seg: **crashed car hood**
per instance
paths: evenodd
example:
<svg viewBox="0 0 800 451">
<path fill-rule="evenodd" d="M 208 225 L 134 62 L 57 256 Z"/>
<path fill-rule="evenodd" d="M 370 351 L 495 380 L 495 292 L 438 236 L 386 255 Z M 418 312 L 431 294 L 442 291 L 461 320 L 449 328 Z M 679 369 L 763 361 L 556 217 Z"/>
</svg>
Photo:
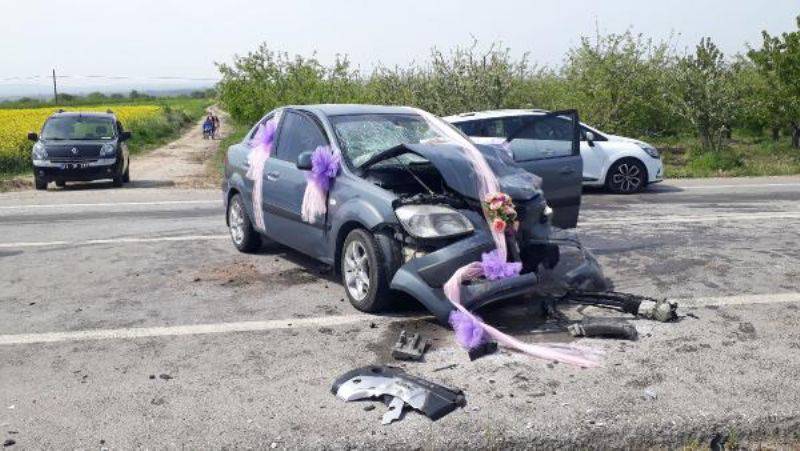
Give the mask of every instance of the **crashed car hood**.
<svg viewBox="0 0 800 451">
<path fill-rule="evenodd" d="M 375 155 L 358 168 L 363 172 L 377 164 L 403 154 L 412 153 L 424 158 L 436 167 L 446 183 L 451 189 L 468 198 L 479 200 L 478 183 L 474 168 L 459 146 L 448 144 L 402 144 Z M 503 191 L 508 194 L 515 200 L 526 201 L 541 195 L 541 179 L 534 175 L 515 165 L 503 151 L 493 146 L 485 146 L 477 145 L 478 148 L 497 177 Z"/>
</svg>

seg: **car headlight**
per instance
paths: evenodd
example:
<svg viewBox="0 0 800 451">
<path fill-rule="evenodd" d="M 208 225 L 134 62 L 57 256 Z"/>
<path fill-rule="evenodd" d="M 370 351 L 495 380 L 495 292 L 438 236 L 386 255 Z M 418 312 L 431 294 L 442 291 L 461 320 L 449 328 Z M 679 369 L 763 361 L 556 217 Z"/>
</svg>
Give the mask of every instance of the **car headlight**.
<svg viewBox="0 0 800 451">
<path fill-rule="evenodd" d="M 32 149 L 32 155 L 34 160 L 47 160 L 48 156 L 45 145 L 41 141 L 37 141 L 34 145 Z"/>
<path fill-rule="evenodd" d="M 408 205 L 397 209 L 396 214 L 401 224 L 408 233 L 417 238 L 442 238 L 465 234 L 474 231 L 473 227 L 469 220 L 462 214 L 448 207 L 429 205 Z"/>
<path fill-rule="evenodd" d="M 115 156 L 116 152 L 116 148 L 114 144 L 110 143 L 105 143 L 102 147 L 100 151 L 100 156 L 103 157 Z"/>
<path fill-rule="evenodd" d="M 650 156 L 657 159 L 660 158 L 660 152 L 654 147 L 648 144 L 644 143 L 638 143 L 639 147 Z"/>
</svg>

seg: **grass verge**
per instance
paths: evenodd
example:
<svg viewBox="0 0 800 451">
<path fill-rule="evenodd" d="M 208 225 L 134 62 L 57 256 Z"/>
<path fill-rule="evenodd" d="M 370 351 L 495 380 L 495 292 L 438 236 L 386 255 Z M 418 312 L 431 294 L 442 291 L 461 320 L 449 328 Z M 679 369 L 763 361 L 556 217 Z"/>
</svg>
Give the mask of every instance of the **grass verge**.
<svg viewBox="0 0 800 451">
<path fill-rule="evenodd" d="M 800 174 L 800 150 L 792 148 L 788 138 L 775 142 L 765 137 L 750 137 L 745 136 L 732 138 L 727 149 L 715 153 L 702 150 L 694 138 L 686 137 L 655 143 L 658 148 L 662 150 L 662 156 L 665 166 L 665 177 L 672 178 L 727 177 L 793 175 Z"/>
</svg>

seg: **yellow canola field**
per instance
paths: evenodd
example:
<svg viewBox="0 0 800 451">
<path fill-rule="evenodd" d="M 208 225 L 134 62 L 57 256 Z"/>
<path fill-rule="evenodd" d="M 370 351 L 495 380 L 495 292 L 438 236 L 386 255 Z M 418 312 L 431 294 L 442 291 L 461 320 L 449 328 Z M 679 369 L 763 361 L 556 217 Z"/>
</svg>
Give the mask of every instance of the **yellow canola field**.
<svg viewBox="0 0 800 451">
<path fill-rule="evenodd" d="M 27 139 L 27 133 L 33 131 L 38 133 L 47 118 L 59 108 L 49 107 L 47 108 L 19 109 L 0 109 L 0 159 L 19 153 L 23 148 Z M 91 107 L 83 106 L 64 108 L 68 111 L 93 111 L 104 112 L 110 108 L 121 122 L 125 128 L 132 122 L 159 114 L 160 107 L 153 105 L 139 105 L 137 106 L 95 106 Z"/>
</svg>

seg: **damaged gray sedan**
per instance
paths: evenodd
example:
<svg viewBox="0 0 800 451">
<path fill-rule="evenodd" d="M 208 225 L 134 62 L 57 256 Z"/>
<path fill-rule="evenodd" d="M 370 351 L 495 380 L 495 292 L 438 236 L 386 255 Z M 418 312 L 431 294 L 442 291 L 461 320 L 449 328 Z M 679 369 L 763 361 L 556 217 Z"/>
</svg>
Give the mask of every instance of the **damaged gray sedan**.
<svg viewBox="0 0 800 451">
<path fill-rule="evenodd" d="M 318 105 L 279 108 L 265 116 L 240 143 L 228 148 L 223 186 L 228 225 L 234 245 L 244 253 L 259 249 L 262 235 L 334 267 L 341 276 L 348 300 L 359 310 L 376 313 L 391 304 L 393 289 L 413 296 L 443 322 L 454 307 L 445 297 L 442 287 L 460 266 L 481 259 L 481 255 L 494 249 L 492 235 L 484 215 L 475 171 L 464 153 L 464 145 L 474 146 L 467 138 L 440 119 L 414 108 L 359 105 Z M 539 178 L 511 158 L 503 146 L 476 146 L 498 179 L 503 192 L 511 196 L 518 214 L 518 227 L 509 234 L 508 260 L 522 263 L 521 276 L 463 286 L 462 305 L 473 310 L 493 302 L 525 295 L 537 289 L 543 272 L 556 266 L 563 254 L 561 247 L 581 248 L 575 240 L 556 239 L 552 223 L 554 216 L 569 227 L 577 222 L 577 204 L 565 205 L 559 195 L 576 187 L 559 187 L 559 180 L 548 180 L 549 192 L 556 201 L 548 205 Z M 309 222 L 301 213 L 315 149 L 326 148 L 341 159 L 341 165 L 326 194 L 325 213 Z M 568 139 L 545 140 L 531 145 L 553 147 L 553 154 L 575 156 L 561 164 L 580 164 L 578 118 L 575 112 L 555 112 L 573 127 Z M 602 285 L 604 279 L 592 257 L 584 254 L 580 266 L 572 269 L 569 279 L 575 285 Z M 253 142 L 269 128 L 268 157 L 254 177 L 252 167 Z"/>
</svg>

